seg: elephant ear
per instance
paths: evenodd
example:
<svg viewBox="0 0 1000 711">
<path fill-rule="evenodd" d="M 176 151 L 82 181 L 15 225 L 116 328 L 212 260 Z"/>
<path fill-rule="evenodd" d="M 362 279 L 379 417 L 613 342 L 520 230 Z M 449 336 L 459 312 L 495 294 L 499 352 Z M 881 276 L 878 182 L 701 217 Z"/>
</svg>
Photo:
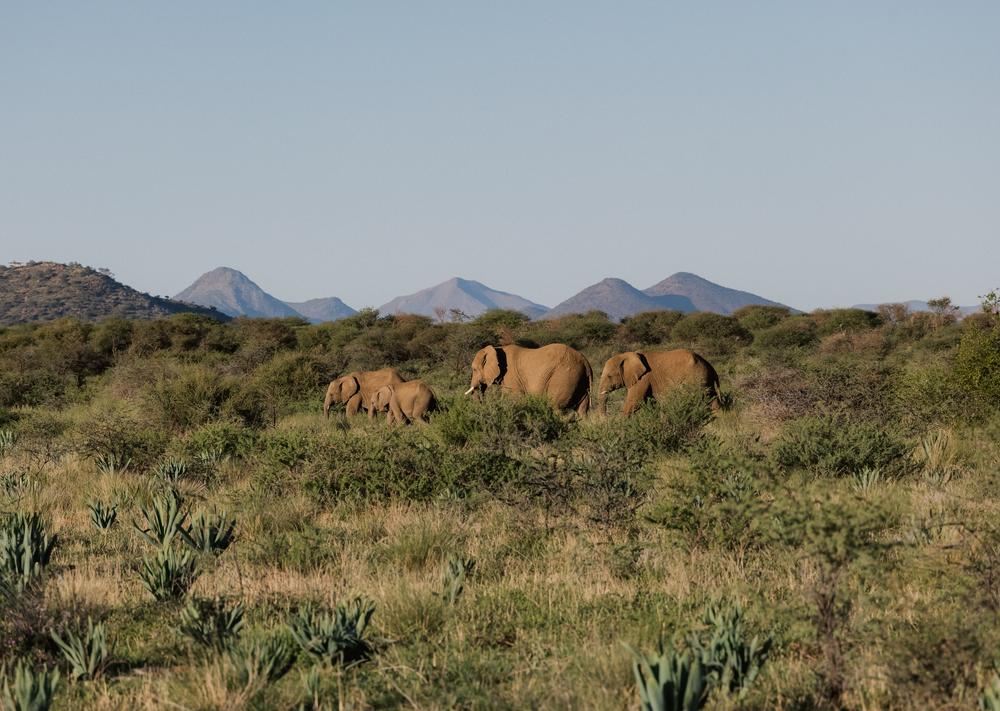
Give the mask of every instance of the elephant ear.
<svg viewBox="0 0 1000 711">
<path fill-rule="evenodd" d="M 483 379 L 486 384 L 495 384 L 500 380 L 504 372 L 504 368 L 501 361 L 506 362 L 505 355 L 495 347 L 486 347 L 485 357 L 483 365 Z"/>
<path fill-rule="evenodd" d="M 353 376 L 344 376 L 342 387 L 342 398 L 346 401 L 355 395 L 360 389 L 360 384 L 357 378 Z"/>
<path fill-rule="evenodd" d="M 640 354 L 632 352 L 624 355 L 621 364 L 622 377 L 626 387 L 633 387 L 649 370 L 644 359 Z"/>
</svg>

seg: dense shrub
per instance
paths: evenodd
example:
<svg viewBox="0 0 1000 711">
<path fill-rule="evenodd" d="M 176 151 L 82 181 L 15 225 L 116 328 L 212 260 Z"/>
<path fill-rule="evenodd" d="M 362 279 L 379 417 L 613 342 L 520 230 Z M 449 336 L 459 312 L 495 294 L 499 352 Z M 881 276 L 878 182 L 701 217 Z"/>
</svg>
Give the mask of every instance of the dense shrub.
<svg viewBox="0 0 1000 711">
<path fill-rule="evenodd" d="M 215 453 L 224 457 L 232 457 L 247 458 L 255 451 L 257 435 L 253 430 L 235 423 L 222 420 L 208 423 L 188 432 L 181 441 L 181 447 L 183 454 L 191 458 L 195 458 L 207 452 Z"/>
<path fill-rule="evenodd" d="M 739 323 L 747 329 L 754 332 L 770 328 L 776 325 L 790 316 L 790 309 L 781 306 L 759 305 L 748 305 L 738 309 L 731 314 Z"/>
<path fill-rule="evenodd" d="M 966 325 L 955 357 L 954 370 L 956 380 L 971 403 L 985 410 L 995 412 L 1000 402 L 1000 319 L 994 318 L 978 323 L 971 323 Z"/>
<path fill-rule="evenodd" d="M 827 414 L 803 418 L 790 423 L 774 448 L 774 459 L 781 467 L 808 469 L 826 475 L 847 475 L 867 468 L 884 470 L 888 472 L 899 472 L 907 466 L 906 457 L 910 449 L 901 436 L 877 423 L 850 419 L 844 416 Z"/>
<path fill-rule="evenodd" d="M 877 313 L 860 309 L 850 308 L 843 309 L 819 309 L 808 314 L 816 324 L 818 333 L 821 337 L 838 332 L 846 332 L 864 330 L 875 328 L 882 324 L 882 319 Z"/>
<path fill-rule="evenodd" d="M 163 427 L 174 430 L 186 430 L 218 418 L 233 391 L 232 385 L 206 366 L 194 365 L 178 366 L 163 371 L 150 388 L 146 397 L 149 415 Z"/>
<path fill-rule="evenodd" d="M 654 311 L 640 313 L 633 316 L 624 318 L 619 329 L 619 337 L 622 342 L 628 344 L 653 345 L 661 344 L 669 341 L 673 327 L 683 318 L 683 313 L 676 311 Z"/>
<path fill-rule="evenodd" d="M 467 396 L 455 398 L 446 410 L 434 417 L 433 425 L 441 435 L 443 441 L 448 445 L 482 447 L 507 454 L 556 440 L 567 430 L 568 423 L 543 396 L 508 397 L 498 393 L 488 393 L 480 401 Z"/>
<path fill-rule="evenodd" d="M 128 465 L 134 470 L 142 470 L 151 466 L 163 453 L 167 444 L 167 438 L 164 432 L 141 423 L 125 412 L 115 410 L 94 412 L 91 417 L 76 426 L 75 439 L 77 451 L 85 457 L 95 460 L 112 457 L 119 463 Z"/>
<path fill-rule="evenodd" d="M 674 327 L 671 334 L 674 339 L 714 353 L 726 353 L 738 347 L 749 344 L 753 339 L 752 334 L 734 318 L 708 312 L 696 312 L 685 316 Z"/>
<path fill-rule="evenodd" d="M 818 339 L 816 326 L 808 317 L 792 317 L 757 332 L 754 337 L 754 348 L 763 352 L 808 348 L 816 343 Z"/>
</svg>

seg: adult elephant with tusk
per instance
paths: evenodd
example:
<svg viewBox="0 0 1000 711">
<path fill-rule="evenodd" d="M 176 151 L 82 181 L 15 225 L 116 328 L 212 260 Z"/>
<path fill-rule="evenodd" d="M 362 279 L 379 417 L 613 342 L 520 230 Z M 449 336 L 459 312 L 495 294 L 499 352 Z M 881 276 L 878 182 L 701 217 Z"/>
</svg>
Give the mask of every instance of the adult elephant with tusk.
<svg viewBox="0 0 1000 711">
<path fill-rule="evenodd" d="M 368 409 L 376 392 L 381 388 L 388 385 L 394 386 L 406 382 L 394 368 L 386 368 L 376 371 L 357 371 L 333 380 L 328 387 L 324 402 L 324 413 L 328 418 L 331 407 L 334 403 L 344 403 L 346 415 L 353 415 L 362 409 Z M 368 416 L 373 417 L 374 413 L 370 412 Z"/>
<path fill-rule="evenodd" d="M 592 370 L 590 364 L 580 352 L 563 344 L 552 344 L 537 348 L 527 348 L 514 345 L 500 346 L 488 346 L 480 350 L 473 359 L 471 384 L 465 395 L 475 394 L 480 395 L 493 385 L 503 392 L 547 396 L 555 407 L 562 410 L 574 410 L 581 416 L 588 414 L 590 403 L 590 389 L 592 381 Z"/>
<path fill-rule="evenodd" d="M 625 352 L 611 357 L 604 365 L 598 389 L 598 408 L 602 413 L 606 412 L 606 399 L 608 394 L 623 387 L 628 388 L 622 414 L 630 415 L 647 399 L 660 399 L 676 388 L 691 384 L 703 387 L 712 401 L 713 410 L 718 407 L 719 379 L 714 367 L 701 356 L 687 349 L 679 349 L 669 351 Z"/>
</svg>

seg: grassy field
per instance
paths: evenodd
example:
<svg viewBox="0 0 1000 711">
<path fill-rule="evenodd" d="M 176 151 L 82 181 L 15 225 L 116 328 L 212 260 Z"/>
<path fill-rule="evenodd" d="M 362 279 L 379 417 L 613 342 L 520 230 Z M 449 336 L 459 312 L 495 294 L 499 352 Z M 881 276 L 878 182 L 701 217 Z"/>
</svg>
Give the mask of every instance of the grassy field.
<svg viewBox="0 0 1000 711">
<path fill-rule="evenodd" d="M 802 315 L 752 306 L 731 317 L 655 313 L 614 324 L 597 314 L 536 323 L 503 311 L 455 324 L 364 313 L 336 324 L 238 320 L 224 326 L 199 317 L 89 325 L 66 321 L 0 330 L 0 648 L 10 705 L 29 686 L 38 694 L 58 668 L 53 708 L 420 708 L 637 708 L 636 660 L 646 676 L 662 663 L 661 681 L 691 685 L 688 708 L 998 708 L 1000 635 L 1000 324 L 989 312 L 957 322 L 947 313 L 828 311 Z M 581 421 L 557 415 L 538 400 L 463 399 L 472 353 L 487 342 L 565 343 L 583 350 L 597 371 L 611 353 L 637 348 L 692 347 L 715 363 L 728 405 L 714 415 L 697 393 L 684 392 L 625 421 L 615 412 Z M 386 365 L 433 384 L 444 406 L 425 427 L 391 428 L 363 417 L 322 419 L 324 384 L 337 373 Z M 75 668 L 55 638 L 84 652 Z"/>
</svg>

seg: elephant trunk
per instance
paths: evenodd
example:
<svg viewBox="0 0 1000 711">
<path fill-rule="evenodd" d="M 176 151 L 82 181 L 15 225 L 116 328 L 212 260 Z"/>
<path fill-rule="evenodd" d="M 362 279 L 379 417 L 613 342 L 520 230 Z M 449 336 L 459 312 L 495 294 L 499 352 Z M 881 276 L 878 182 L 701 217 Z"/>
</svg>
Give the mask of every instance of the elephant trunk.
<svg viewBox="0 0 1000 711">
<path fill-rule="evenodd" d="M 331 395 L 328 393 L 325 398 L 323 408 L 325 417 L 329 420 L 329 413 L 333 399 Z"/>
<path fill-rule="evenodd" d="M 604 391 L 599 391 L 596 404 L 598 412 L 602 415 L 606 415 L 607 397 L 607 393 Z"/>
</svg>

